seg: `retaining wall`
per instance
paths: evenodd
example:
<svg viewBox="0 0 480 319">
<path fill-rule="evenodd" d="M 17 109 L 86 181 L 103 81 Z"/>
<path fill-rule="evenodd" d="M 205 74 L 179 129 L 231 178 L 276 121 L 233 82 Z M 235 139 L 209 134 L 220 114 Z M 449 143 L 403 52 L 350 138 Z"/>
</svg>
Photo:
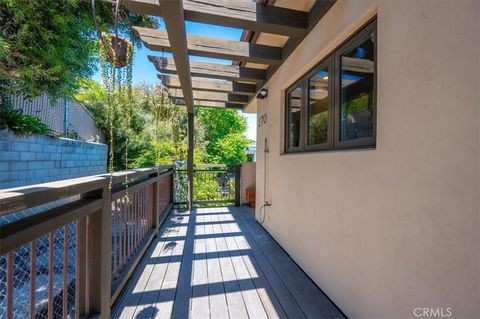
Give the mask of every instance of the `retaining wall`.
<svg viewBox="0 0 480 319">
<path fill-rule="evenodd" d="M 23 136 L 19 136 L 10 131 L 0 131 L 0 189 L 34 184 L 95 174 L 106 173 L 107 157 L 108 150 L 105 144 L 86 142 L 62 138 L 53 138 L 41 135 Z"/>
</svg>

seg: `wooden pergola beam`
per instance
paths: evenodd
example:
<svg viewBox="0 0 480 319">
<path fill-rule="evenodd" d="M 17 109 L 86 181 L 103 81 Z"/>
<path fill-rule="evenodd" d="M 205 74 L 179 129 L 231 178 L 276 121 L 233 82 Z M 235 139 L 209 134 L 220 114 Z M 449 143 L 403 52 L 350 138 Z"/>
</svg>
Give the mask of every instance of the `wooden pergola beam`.
<svg viewBox="0 0 480 319">
<path fill-rule="evenodd" d="M 183 15 L 183 9 L 181 1 L 160 0 L 162 10 L 165 15 L 164 19 L 167 31 L 163 32 L 169 33 L 172 38 L 171 45 L 169 41 L 169 51 L 172 52 L 174 59 L 174 63 L 178 72 L 179 79 L 181 83 L 183 93 L 188 112 L 194 113 L 193 93 L 191 80 L 189 60 L 188 55 L 187 40 Z"/>
<path fill-rule="evenodd" d="M 293 37 L 301 37 L 306 34 L 308 26 L 308 13 L 301 11 L 277 7 L 251 2 L 235 0 L 183 0 L 184 14 L 185 19 L 191 21 L 225 26 L 250 30 L 254 31 L 271 33 Z M 158 5 L 158 1 L 154 0 L 124 0 L 123 2 L 128 9 L 135 12 L 150 15 L 163 16 L 162 8 Z"/>
<path fill-rule="evenodd" d="M 182 87 L 182 89 L 188 113 L 187 115 L 188 129 L 187 133 L 188 139 L 187 161 L 188 191 L 188 208 L 190 211 L 193 207 L 193 176 L 194 154 L 194 106 L 192 85 L 191 80 L 189 60 L 183 8 L 181 1 L 159 0 L 164 14 L 164 20 L 167 32 L 171 37 L 171 46 L 170 50 L 173 55 L 176 67 Z"/>
<path fill-rule="evenodd" d="M 228 40 L 192 35 L 187 35 L 187 42 L 188 54 L 192 55 L 223 59 L 229 59 L 239 61 L 257 63 L 269 65 L 277 65 L 281 63 L 282 59 L 282 48 L 246 42 Z M 170 51 L 171 47 L 170 38 L 177 40 L 174 34 L 167 31 L 145 28 L 136 26 L 132 28 L 136 34 L 142 40 L 146 47 L 152 50 L 161 51 L 161 50 Z"/>
<path fill-rule="evenodd" d="M 283 62 L 290 56 L 295 49 L 302 41 L 306 36 L 335 3 L 337 0 L 317 0 L 313 5 L 308 14 L 308 21 L 307 32 L 303 36 L 297 37 L 290 37 L 282 48 L 282 62 L 279 64 L 271 65 L 267 68 L 266 73 L 266 78 L 265 82 L 269 80 L 278 69 Z M 255 97 L 252 97 L 249 102 L 253 99 Z"/>
<path fill-rule="evenodd" d="M 228 65 L 216 63 L 191 61 L 190 64 L 191 68 L 190 70 L 192 76 L 216 79 L 221 79 L 233 81 L 241 81 L 257 83 L 261 85 L 265 82 L 266 76 L 265 70 L 232 65 Z M 148 56 L 149 60 L 153 62 L 157 70 L 162 73 L 171 74 L 179 74 L 175 66 L 173 59 L 157 57 L 155 56 Z"/>
<path fill-rule="evenodd" d="M 226 108 L 243 109 L 244 105 L 242 104 L 238 104 L 227 102 L 218 102 L 212 101 L 198 100 L 194 100 L 195 107 L 205 107 L 222 108 Z M 180 105 L 184 105 L 184 100 L 181 98 L 177 98 L 171 97 L 171 98 L 175 103 Z"/>
<path fill-rule="evenodd" d="M 195 78 L 192 78 L 192 85 L 194 91 L 204 91 L 215 92 L 230 93 L 234 94 L 251 96 L 255 94 L 256 90 L 256 85 L 252 84 L 240 83 L 224 80 L 207 80 Z M 162 80 L 164 85 L 168 88 L 181 88 L 181 84 L 179 78 L 175 75 L 159 75 L 158 77 Z"/>
<path fill-rule="evenodd" d="M 308 14 L 308 22 L 307 33 L 303 36 L 296 38 L 290 37 L 285 44 L 282 49 L 282 53 L 283 61 L 286 60 L 305 37 L 328 11 L 332 7 L 336 0 L 324 0 L 320 1 L 316 1 L 313 5 Z M 277 65 L 271 65 L 267 70 L 267 80 L 276 72 L 281 64 Z"/>
<path fill-rule="evenodd" d="M 236 104 L 246 105 L 248 101 L 248 97 L 247 96 L 228 93 L 213 92 L 201 91 L 193 91 L 194 100 L 199 100 L 217 102 L 226 102 Z M 174 88 L 169 90 L 169 96 L 173 98 L 179 98 L 183 99 L 183 93 L 181 89 L 176 89 Z"/>
</svg>

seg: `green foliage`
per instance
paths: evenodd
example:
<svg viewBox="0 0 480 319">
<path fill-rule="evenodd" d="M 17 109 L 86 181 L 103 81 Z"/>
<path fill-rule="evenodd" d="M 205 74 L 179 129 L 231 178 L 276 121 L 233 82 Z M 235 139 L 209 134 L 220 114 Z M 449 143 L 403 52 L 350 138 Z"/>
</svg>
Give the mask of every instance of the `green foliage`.
<svg viewBox="0 0 480 319">
<path fill-rule="evenodd" d="M 342 109 L 344 113 L 343 115 L 344 117 L 348 114 L 352 114 L 366 110 L 371 110 L 372 108 L 373 103 L 372 94 L 365 94 L 363 93 L 352 99 L 351 99 L 344 103 L 344 105 Z"/>
<path fill-rule="evenodd" d="M 246 150 L 248 146 L 248 142 L 247 138 L 243 135 L 239 133 L 231 133 L 219 139 L 213 144 L 211 158 L 213 163 L 219 163 L 231 165 L 239 165 L 246 161 Z"/>
<path fill-rule="evenodd" d="M 106 104 L 106 93 L 99 83 L 92 80 L 84 79 L 80 79 L 77 84 L 79 88 L 79 92 L 74 96 L 77 101 L 82 104 L 86 106 L 87 108 L 92 114 L 97 124 L 101 129 L 106 130 L 107 116 L 106 112 L 107 110 L 105 106 Z"/>
<path fill-rule="evenodd" d="M 23 135 L 40 134 L 51 136 L 54 135 L 53 131 L 37 117 L 31 116 L 23 113 L 23 111 L 19 109 L 13 109 L 6 100 L 2 97 L 0 105 L 0 130 L 9 129 L 15 132 L 15 133 Z"/>
<path fill-rule="evenodd" d="M 0 91 L 16 94 L 22 93 L 31 99 L 46 91 L 51 97 L 71 96 L 78 90 L 77 79 L 90 77 L 95 71 L 98 60 L 98 36 L 94 26 L 90 1 L 78 0 L 59 1 L 55 0 L 27 1 L 0 0 Z M 155 27 L 158 21 L 153 18 L 134 14 L 123 9 L 121 14 L 124 18 L 120 24 L 120 31 L 125 34 L 131 24 Z M 97 8 L 98 21 L 102 31 L 108 31 L 109 26 L 113 25 L 114 17 L 111 5 L 98 1 Z"/>
<path fill-rule="evenodd" d="M 206 130 L 206 139 L 210 141 L 216 141 L 232 133 L 245 133 L 247 129 L 247 124 L 246 119 L 239 114 L 237 110 L 218 108 L 197 108 L 196 113 L 197 118 L 205 124 Z"/>
<path fill-rule="evenodd" d="M 246 158 L 245 152 L 248 146 L 248 140 L 245 135 L 247 128 L 247 123 L 245 118 L 240 115 L 237 111 L 231 109 L 211 108 L 198 108 L 196 115 L 199 121 L 205 125 L 206 153 L 205 163 L 219 163 L 233 165 L 237 165 L 245 162 Z"/>
<path fill-rule="evenodd" d="M 313 139 L 309 142 L 312 144 L 317 144 L 327 140 L 328 120 L 328 111 L 325 111 L 314 114 L 310 118 L 309 128 L 310 132 L 310 138 Z"/>
<path fill-rule="evenodd" d="M 225 199 L 221 195 L 221 189 L 220 185 L 216 180 L 212 179 L 204 179 L 194 178 L 194 200 L 198 201 L 213 200 L 218 200 Z"/>
<path fill-rule="evenodd" d="M 144 85 L 133 88 L 130 104 L 131 116 L 130 125 L 126 120 L 121 107 L 115 108 L 113 135 L 114 169 L 124 169 L 125 163 L 125 141 L 128 131 L 128 167 L 133 168 L 169 164 L 175 161 L 186 161 L 187 155 L 187 113 L 184 106 L 178 106 L 171 103 L 166 93 L 156 87 Z M 248 141 L 244 134 L 247 128 L 246 121 L 237 111 L 228 109 L 212 109 L 202 108 L 197 110 L 194 139 L 195 140 L 194 159 L 195 163 L 218 163 L 234 165 L 243 163 L 246 159 L 245 151 L 248 145 Z M 106 92 L 98 83 L 88 80 L 83 80 L 80 84 L 80 92 L 75 95 L 76 100 L 86 106 L 92 114 L 100 127 L 108 134 L 109 124 Z"/>
<path fill-rule="evenodd" d="M 125 154 L 128 153 L 128 168 L 148 167 L 158 165 L 171 164 L 176 161 L 186 161 L 187 155 L 187 113 L 185 107 L 172 104 L 165 92 L 157 87 L 143 86 L 132 89 L 132 97 L 129 101 L 131 113 L 130 121 L 127 121 L 121 107 L 115 108 L 112 142 L 114 170 L 122 170 L 125 166 Z M 246 150 L 248 143 L 245 133 L 247 127 L 245 119 L 236 111 L 227 109 L 209 109 L 203 108 L 196 111 L 194 139 L 195 144 L 194 155 L 194 163 L 201 163 L 242 164 L 246 159 Z M 109 110 L 106 91 L 95 82 L 86 80 L 80 84 L 81 90 L 76 96 L 77 101 L 85 105 L 94 116 L 100 127 L 109 133 Z M 229 190 L 234 189 L 234 179 L 225 172 L 224 176 L 218 176 L 214 179 L 195 177 L 194 182 L 195 200 L 218 200 L 233 199 L 232 194 Z M 184 183 L 176 192 L 186 192 Z M 129 143 L 124 143 L 128 137 Z"/>
</svg>

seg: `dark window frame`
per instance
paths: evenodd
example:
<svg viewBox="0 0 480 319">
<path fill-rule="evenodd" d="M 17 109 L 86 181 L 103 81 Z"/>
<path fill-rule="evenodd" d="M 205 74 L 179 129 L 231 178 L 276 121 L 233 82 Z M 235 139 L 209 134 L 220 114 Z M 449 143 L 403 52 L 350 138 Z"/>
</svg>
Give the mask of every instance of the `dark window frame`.
<svg viewBox="0 0 480 319">
<path fill-rule="evenodd" d="M 291 85 L 287 89 L 284 96 L 285 106 L 284 110 L 285 114 L 284 128 L 284 154 L 316 151 L 330 151 L 361 148 L 376 148 L 377 116 L 377 47 L 377 21 L 376 16 L 360 28 L 310 70 Z M 341 76 L 341 55 L 362 43 L 370 33 L 373 33 L 374 39 L 374 86 L 372 111 L 373 115 L 373 130 L 372 137 L 342 141 L 340 139 Z M 329 68 L 329 100 L 328 142 L 320 144 L 308 145 L 308 118 L 310 111 L 309 91 L 310 85 L 309 80 L 313 75 L 326 66 Z M 299 147 L 289 147 L 289 125 L 290 107 L 288 95 L 300 85 L 302 88 L 302 94 Z"/>
<path fill-rule="evenodd" d="M 361 147 L 376 147 L 376 131 L 377 99 L 377 32 L 376 19 L 365 26 L 351 37 L 343 44 L 335 50 L 333 54 L 335 67 L 334 71 L 335 82 L 334 86 L 338 91 L 335 95 L 334 110 L 335 108 L 334 123 L 334 127 L 335 131 L 334 136 L 334 148 L 337 149 L 356 148 Z M 374 36 L 374 80 L 373 103 L 372 109 L 373 117 L 373 131 L 371 137 L 362 138 L 344 141 L 340 141 L 340 133 L 341 126 L 340 122 L 341 118 L 341 81 L 341 55 L 356 47 L 365 41 L 366 38 L 371 35 L 372 32 Z"/>
<path fill-rule="evenodd" d="M 305 84 L 304 83 L 306 97 L 305 100 L 305 113 L 303 118 L 304 122 L 303 128 L 305 137 L 304 149 L 305 151 L 326 150 L 333 148 L 333 123 L 334 105 L 333 80 L 332 73 L 333 75 L 334 65 L 333 56 L 329 55 L 329 56 L 316 65 L 304 78 Z M 319 144 L 308 144 L 309 128 L 310 102 L 310 80 L 319 70 L 326 68 L 328 68 L 328 111 L 327 142 Z"/>
<path fill-rule="evenodd" d="M 286 131 L 285 129 L 286 134 L 285 139 L 285 151 L 291 153 L 296 152 L 300 152 L 303 150 L 304 140 L 303 124 L 303 120 L 305 109 L 304 103 L 305 101 L 305 95 L 304 82 L 302 78 L 288 88 L 285 93 L 285 98 L 286 104 L 285 111 L 286 109 L 285 123 Z M 291 108 L 289 96 L 291 92 L 292 92 L 299 87 L 301 88 L 301 92 L 300 117 L 299 142 L 299 147 L 290 147 L 289 143 L 290 121 L 290 114 L 291 114 L 290 110 Z"/>
</svg>

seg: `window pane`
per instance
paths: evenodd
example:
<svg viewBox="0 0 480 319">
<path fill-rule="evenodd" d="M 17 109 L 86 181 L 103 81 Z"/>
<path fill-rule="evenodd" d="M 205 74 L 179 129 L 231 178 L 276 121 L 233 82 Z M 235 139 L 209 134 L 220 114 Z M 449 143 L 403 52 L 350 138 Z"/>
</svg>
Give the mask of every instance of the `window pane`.
<svg viewBox="0 0 480 319">
<path fill-rule="evenodd" d="M 300 146 L 300 133 L 301 117 L 302 95 L 302 90 L 301 85 L 297 87 L 288 94 L 288 102 L 289 106 L 288 113 L 289 111 L 288 118 L 288 147 L 296 147 Z"/>
<path fill-rule="evenodd" d="M 328 123 L 329 116 L 328 115 L 329 106 L 328 89 L 328 68 L 325 67 L 324 69 L 320 70 L 313 76 L 309 80 L 309 101 L 308 124 L 308 144 L 311 145 L 327 143 Z"/>
<path fill-rule="evenodd" d="M 365 41 L 349 52 L 341 56 L 341 98 L 340 139 L 343 141 L 371 137 L 373 136 L 374 121 L 373 117 L 374 89 L 374 35 L 372 32 Z"/>
</svg>

